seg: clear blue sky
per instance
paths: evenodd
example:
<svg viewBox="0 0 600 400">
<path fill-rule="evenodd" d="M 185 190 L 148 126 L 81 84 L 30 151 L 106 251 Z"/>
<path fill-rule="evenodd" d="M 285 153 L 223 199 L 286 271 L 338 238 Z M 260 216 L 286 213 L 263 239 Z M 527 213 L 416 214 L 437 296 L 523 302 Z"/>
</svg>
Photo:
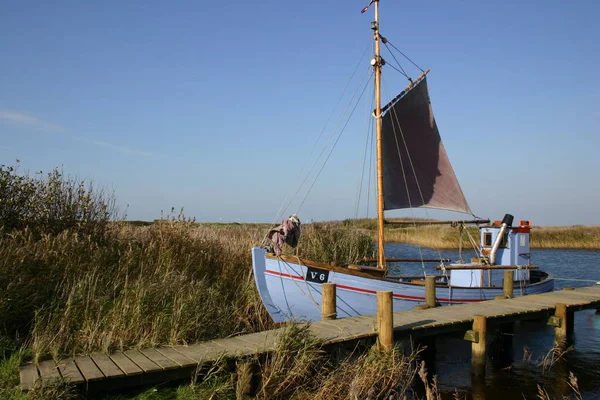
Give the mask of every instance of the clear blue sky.
<svg viewBox="0 0 600 400">
<path fill-rule="evenodd" d="M 22 171 L 47 171 L 59 165 L 69 174 L 89 178 L 114 190 L 129 218 L 151 220 L 174 207 L 185 207 L 186 214 L 202 221 L 272 221 L 285 197 L 300 185 L 299 170 L 337 102 L 351 74 L 371 40 L 371 13 L 359 14 L 368 0 L 322 1 L 105 1 L 21 1 L 2 1 L 0 19 L 0 163 L 9 164 L 20 158 Z M 424 68 L 430 68 L 429 85 L 440 133 L 468 201 L 477 215 L 497 219 L 507 212 L 543 225 L 600 224 L 600 180 L 597 173 L 600 166 L 600 2 L 594 0 L 560 1 L 556 0 L 458 1 L 435 0 L 424 3 L 381 0 L 382 34 Z M 368 103 L 350 123 L 299 215 L 304 220 L 340 219 L 355 216 L 357 184 L 365 141 Z M 384 85 L 390 95 L 405 86 L 395 71 L 386 67 Z M 368 55 L 359 69 L 356 82 L 368 68 Z M 364 194 L 360 215 L 367 214 Z M 390 216 L 411 215 L 405 212 L 391 212 Z M 372 195 L 369 216 L 374 216 Z"/>
</svg>

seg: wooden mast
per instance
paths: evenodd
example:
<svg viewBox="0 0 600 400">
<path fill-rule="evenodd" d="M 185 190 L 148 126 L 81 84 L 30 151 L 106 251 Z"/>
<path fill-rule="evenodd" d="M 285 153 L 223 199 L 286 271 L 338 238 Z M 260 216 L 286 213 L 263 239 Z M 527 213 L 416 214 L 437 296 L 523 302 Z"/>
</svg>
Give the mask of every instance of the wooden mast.
<svg viewBox="0 0 600 400">
<path fill-rule="evenodd" d="M 378 268 L 382 269 L 386 269 L 384 247 L 384 228 L 385 224 L 384 213 L 384 196 L 383 173 L 382 144 L 381 95 L 381 72 L 382 60 L 380 54 L 379 16 L 379 0 L 374 0 L 374 8 L 375 19 L 372 26 L 374 32 L 375 54 L 373 61 L 375 85 L 376 107 L 375 111 L 376 125 L 377 167 L 378 219 Z"/>
</svg>

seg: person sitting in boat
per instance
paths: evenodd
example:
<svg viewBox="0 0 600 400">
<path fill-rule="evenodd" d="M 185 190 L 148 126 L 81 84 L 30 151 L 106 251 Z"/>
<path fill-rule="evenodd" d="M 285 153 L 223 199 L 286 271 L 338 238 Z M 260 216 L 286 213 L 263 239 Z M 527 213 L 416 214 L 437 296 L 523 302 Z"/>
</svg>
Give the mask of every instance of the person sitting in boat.
<svg viewBox="0 0 600 400">
<path fill-rule="evenodd" d="M 301 223 L 296 214 L 292 214 L 287 220 L 283 220 L 279 226 L 269 231 L 268 236 L 273 245 L 273 250 L 278 257 L 282 252 L 283 245 L 286 244 L 295 249 L 299 241 L 301 233 L 301 228 L 300 230 Z"/>
</svg>

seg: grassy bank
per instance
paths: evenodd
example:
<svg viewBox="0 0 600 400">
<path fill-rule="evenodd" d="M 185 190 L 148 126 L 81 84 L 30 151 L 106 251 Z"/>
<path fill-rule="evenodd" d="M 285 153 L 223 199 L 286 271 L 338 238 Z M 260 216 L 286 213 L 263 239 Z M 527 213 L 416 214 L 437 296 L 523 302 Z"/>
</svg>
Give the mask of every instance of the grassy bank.
<svg viewBox="0 0 600 400">
<path fill-rule="evenodd" d="M 579 225 L 575 226 L 555 227 L 536 226 L 532 228 L 530 238 L 532 248 L 582 249 L 600 249 L 600 226 L 588 226 Z M 385 229 L 385 242 L 395 242 L 404 243 L 439 249 L 455 249 L 459 247 L 459 229 L 448 225 L 395 226 L 389 224 Z M 371 219 L 359 219 L 357 220 L 347 220 L 342 223 L 346 226 L 367 231 L 375 241 L 377 234 L 377 228 L 376 221 Z M 468 233 L 479 243 L 479 233 L 477 227 L 467 227 Z M 463 235 L 463 241 L 467 244 L 467 231 Z"/>
</svg>

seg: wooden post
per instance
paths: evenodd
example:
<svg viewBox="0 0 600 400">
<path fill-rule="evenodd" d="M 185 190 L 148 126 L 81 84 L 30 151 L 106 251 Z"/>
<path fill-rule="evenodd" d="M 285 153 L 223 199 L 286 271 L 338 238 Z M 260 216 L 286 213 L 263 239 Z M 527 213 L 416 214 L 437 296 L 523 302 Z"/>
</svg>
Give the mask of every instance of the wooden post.
<svg viewBox="0 0 600 400">
<path fill-rule="evenodd" d="M 333 283 L 324 283 L 322 286 L 322 303 L 321 312 L 322 320 L 331 320 L 336 319 L 337 314 L 336 311 L 336 285 Z"/>
<path fill-rule="evenodd" d="M 513 270 L 504 270 L 503 290 L 504 295 L 506 298 L 510 298 L 514 297 L 514 274 Z"/>
<path fill-rule="evenodd" d="M 429 308 L 433 308 L 436 307 L 436 290 L 435 281 L 436 277 L 434 276 L 426 276 L 425 279 L 425 285 L 426 303 Z"/>
<path fill-rule="evenodd" d="M 392 291 L 377 291 L 377 324 L 379 344 L 380 350 L 389 351 L 393 348 L 393 314 Z"/>
<path fill-rule="evenodd" d="M 472 358 L 471 356 L 472 373 L 476 375 L 485 375 L 486 351 L 486 339 L 487 321 L 485 316 L 475 315 L 473 323 L 473 331 L 477 333 L 478 337 L 478 340 L 472 342 Z"/>
<path fill-rule="evenodd" d="M 571 337 L 574 331 L 574 311 L 570 310 L 568 310 L 567 313 L 567 334 L 570 338 Z"/>
<path fill-rule="evenodd" d="M 474 400 L 486 400 L 486 383 L 485 376 L 479 375 L 471 375 L 471 398 Z"/>
<path fill-rule="evenodd" d="M 560 303 L 555 305 L 555 315 L 557 322 L 555 328 L 555 344 L 562 346 L 566 344 L 568 329 L 568 323 L 567 308 L 565 304 Z"/>
<path fill-rule="evenodd" d="M 254 369 L 255 367 L 253 361 L 241 361 L 237 363 L 236 369 L 237 371 L 236 394 L 236 400 L 240 400 L 248 398 L 254 396 L 255 392 L 254 377 Z"/>
</svg>

